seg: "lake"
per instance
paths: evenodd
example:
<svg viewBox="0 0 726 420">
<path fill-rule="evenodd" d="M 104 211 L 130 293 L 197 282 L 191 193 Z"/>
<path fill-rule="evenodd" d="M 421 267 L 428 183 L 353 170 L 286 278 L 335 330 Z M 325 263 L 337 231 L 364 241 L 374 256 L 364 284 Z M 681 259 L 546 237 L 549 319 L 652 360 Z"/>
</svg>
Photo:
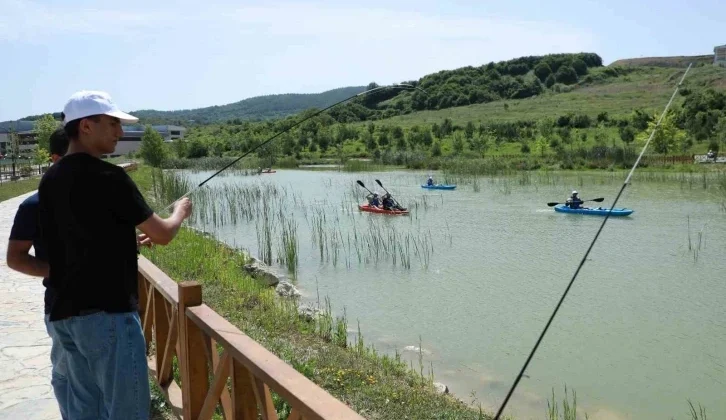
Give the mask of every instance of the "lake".
<svg viewBox="0 0 726 420">
<path fill-rule="evenodd" d="M 604 218 L 595 216 L 556 213 L 546 202 L 563 201 L 575 188 L 583 199 L 605 197 L 597 206 L 610 206 L 626 175 L 622 173 L 523 173 L 511 176 L 462 178 L 455 192 L 421 189 L 429 173 L 408 171 L 350 173 L 327 170 L 279 170 L 274 174 L 247 176 L 227 174 L 214 179 L 194 195 L 196 224 L 229 244 L 260 256 L 266 248 L 278 267 L 277 256 L 285 253 L 280 238 L 284 229 L 298 243 L 295 282 L 306 301 L 316 302 L 329 295 L 335 314 L 347 313 L 351 338 L 357 333 L 358 321 L 366 344 L 392 354 L 396 349 L 419 370 L 419 354 L 414 348 L 422 347 L 424 375 L 433 366 L 435 378 L 466 402 L 472 401 L 493 412 L 499 406 Z M 715 182 L 695 175 L 638 173 L 616 206 L 635 209 L 631 216 L 610 218 L 506 410 L 516 419 L 543 418 L 554 387 L 557 401 L 562 402 L 564 387 L 577 392 L 578 412 L 587 412 L 591 419 L 653 419 L 690 418 L 687 400 L 705 405 L 709 418 L 726 418 L 726 257 L 726 215 Z M 411 212 L 407 217 L 362 213 L 356 207 L 368 192 L 354 183 L 359 179 L 372 190 L 383 191 L 373 180 L 378 179 Z M 182 172 L 196 184 L 214 172 Z M 270 218 L 265 222 L 258 209 L 268 202 Z M 227 213 L 224 218 L 211 219 L 212 213 Z"/>
</svg>

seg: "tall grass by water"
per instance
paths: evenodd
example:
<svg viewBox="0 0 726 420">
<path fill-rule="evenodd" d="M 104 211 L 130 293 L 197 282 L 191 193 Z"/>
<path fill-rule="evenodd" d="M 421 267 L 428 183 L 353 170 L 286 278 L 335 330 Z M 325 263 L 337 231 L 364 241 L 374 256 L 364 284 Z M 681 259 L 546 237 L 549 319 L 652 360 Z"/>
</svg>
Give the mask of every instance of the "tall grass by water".
<svg viewBox="0 0 726 420">
<path fill-rule="evenodd" d="M 408 269 L 416 262 L 427 269 L 434 251 L 432 233 L 414 225 L 417 212 L 443 204 L 443 199 L 424 196 L 410 201 L 409 207 L 413 214 L 410 228 L 390 226 L 383 229 L 370 217 L 358 217 L 357 205 L 361 190 L 354 186 L 339 205 L 324 199 L 306 200 L 288 188 L 270 183 L 256 183 L 206 185 L 193 193 L 194 208 L 189 220 L 191 224 L 205 230 L 234 227 L 239 224 L 254 222 L 259 260 L 269 265 L 276 262 L 286 267 L 290 273 L 296 274 L 298 270 L 300 250 L 298 217 L 304 219 L 308 224 L 313 247 L 319 250 L 318 255 L 321 264 L 343 265 L 349 269 L 355 261 L 359 264 L 378 264 L 386 262 Z M 171 203 L 192 188 L 194 184 L 183 174 L 171 171 L 153 174 L 153 192 L 158 202 Z"/>
</svg>

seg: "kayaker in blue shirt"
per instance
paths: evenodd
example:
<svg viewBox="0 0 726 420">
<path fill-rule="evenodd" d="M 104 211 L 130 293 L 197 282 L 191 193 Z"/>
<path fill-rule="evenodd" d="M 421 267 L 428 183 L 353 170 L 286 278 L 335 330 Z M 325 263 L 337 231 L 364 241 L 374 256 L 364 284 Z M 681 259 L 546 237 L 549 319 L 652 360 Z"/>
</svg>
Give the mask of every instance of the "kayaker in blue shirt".
<svg viewBox="0 0 726 420">
<path fill-rule="evenodd" d="M 394 209 L 396 205 L 390 194 L 385 194 L 382 199 L 382 205 L 385 210 L 390 210 Z"/>
<path fill-rule="evenodd" d="M 378 192 L 377 191 L 372 194 L 373 195 L 370 194 L 366 197 L 370 206 L 380 207 L 381 203 Z"/>
<path fill-rule="evenodd" d="M 427 182 L 428 187 L 429 186 L 435 185 L 434 184 L 434 182 L 432 177 L 430 175 Z"/>
<path fill-rule="evenodd" d="M 571 198 L 570 196 L 566 201 L 566 205 L 570 208 L 575 209 L 581 208 L 581 206 L 583 202 L 578 196 L 578 192 L 573 190 Z"/>
</svg>

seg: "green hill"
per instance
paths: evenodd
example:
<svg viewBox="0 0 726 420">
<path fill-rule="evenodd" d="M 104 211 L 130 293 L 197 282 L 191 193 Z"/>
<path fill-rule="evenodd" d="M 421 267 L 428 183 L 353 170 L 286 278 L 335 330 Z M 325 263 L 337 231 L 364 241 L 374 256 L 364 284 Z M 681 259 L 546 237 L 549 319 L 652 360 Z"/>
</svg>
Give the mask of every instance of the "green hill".
<svg viewBox="0 0 726 420">
<path fill-rule="evenodd" d="M 131 113 L 140 118 L 141 122 L 154 124 L 165 123 L 174 123 L 187 125 L 191 122 L 199 124 L 205 124 L 235 120 L 263 120 L 283 117 L 298 113 L 309 108 L 321 108 L 361 92 L 365 89 L 364 85 L 339 88 L 315 94 L 298 94 L 294 93 L 286 94 L 269 95 L 254 97 L 230 104 L 193 109 L 169 111 L 147 110 L 138 110 Z"/>
<path fill-rule="evenodd" d="M 656 115 L 663 110 L 686 67 L 631 65 L 602 67 L 593 54 L 583 70 L 575 60 L 584 61 L 581 54 L 563 54 L 554 56 L 530 57 L 494 64 L 439 72 L 409 83 L 423 87 L 427 93 L 386 89 L 375 95 L 366 95 L 307 121 L 258 152 L 259 156 L 272 161 L 285 157 L 284 164 L 356 157 L 373 158 L 381 163 L 433 168 L 440 167 L 452 158 L 516 158 L 512 164 L 519 168 L 535 168 L 541 165 L 568 168 L 627 166 L 633 163 L 638 142 L 648 135 Z M 655 140 L 648 153 L 666 155 L 702 154 L 711 149 L 726 149 L 726 69 L 695 60 L 695 64 L 671 107 L 671 113 L 664 123 L 670 131 Z M 186 148 L 174 151 L 178 157 L 237 156 L 314 111 L 307 111 L 268 123 L 220 124 L 197 127 L 188 132 Z M 478 97 L 479 103 L 455 106 L 444 98 Z M 580 68 L 567 85 L 561 76 L 563 66 Z M 520 88 L 502 90 L 502 79 L 519 83 Z M 521 90 L 528 82 L 538 94 L 523 95 Z M 537 70 L 544 62 L 551 73 Z M 540 78 L 552 79 L 554 83 L 542 83 Z M 415 99 L 420 93 L 426 100 Z M 502 167 L 498 161 L 493 167 Z"/>
<path fill-rule="evenodd" d="M 183 125 L 210 124 L 234 120 L 263 120 L 283 117 L 295 114 L 310 108 L 324 107 L 366 90 L 364 86 L 352 86 L 339 88 L 315 94 L 295 94 L 297 93 L 268 95 L 254 97 L 230 104 L 193 109 L 162 111 L 150 109 L 131 111 L 132 115 L 138 116 L 142 124 L 174 124 Z M 34 115 L 21 119 L 27 121 L 32 121 L 39 119 L 42 115 Z M 60 119 L 60 111 L 53 114 L 56 119 Z"/>
</svg>

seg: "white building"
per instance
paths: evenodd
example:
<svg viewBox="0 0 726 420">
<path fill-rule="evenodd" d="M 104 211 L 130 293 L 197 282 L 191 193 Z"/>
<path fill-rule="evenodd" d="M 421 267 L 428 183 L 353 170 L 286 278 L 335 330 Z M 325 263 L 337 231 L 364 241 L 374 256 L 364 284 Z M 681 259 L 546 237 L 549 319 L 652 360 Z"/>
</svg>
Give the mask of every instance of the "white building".
<svg viewBox="0 0 726 420">
<path fill-rule="evenodd" d="M 726 68 L 726 45 L 722 45 L 714 48 L 714 65 L 725 66 Z"/>
<path fill-rule="evenodd" d="M 138 151 L 141 146 L 141 140 L 146 126 L 141 125 L 123 126 L 124 135 L 117 144 L 115 152 L 110 157 L 126 155 L 129 153 Z M 185 127 L 170 125 L 155 125 L 151 127 L 158 132 L 167 143 L 179 139 L 183 139 L 186 129 Z"/>
<path fill-rule="evenodd" d="M 36 146 L 37 142 L 34 137 L 34 121 L 20 121 L 0 123 L 0 155 L 6 156 L 10 150 L 10 131 L 14 132 L 18 137 L 20 141 L 20 155 L 24 157 L 31 157 L 32 153 Z M 117 144 L 116 150 L 110 157 L 126 155 L 130 152 L 136 152 L 140 147 L 145 126 L 141 125 L 122 126 L 124 134 Z M 185 127 L 169 125 L 156 125 L 151 127 L 161 134 L 165 142 L 169 142 L 183 138 L 186 131 Z"/>
</svg>

